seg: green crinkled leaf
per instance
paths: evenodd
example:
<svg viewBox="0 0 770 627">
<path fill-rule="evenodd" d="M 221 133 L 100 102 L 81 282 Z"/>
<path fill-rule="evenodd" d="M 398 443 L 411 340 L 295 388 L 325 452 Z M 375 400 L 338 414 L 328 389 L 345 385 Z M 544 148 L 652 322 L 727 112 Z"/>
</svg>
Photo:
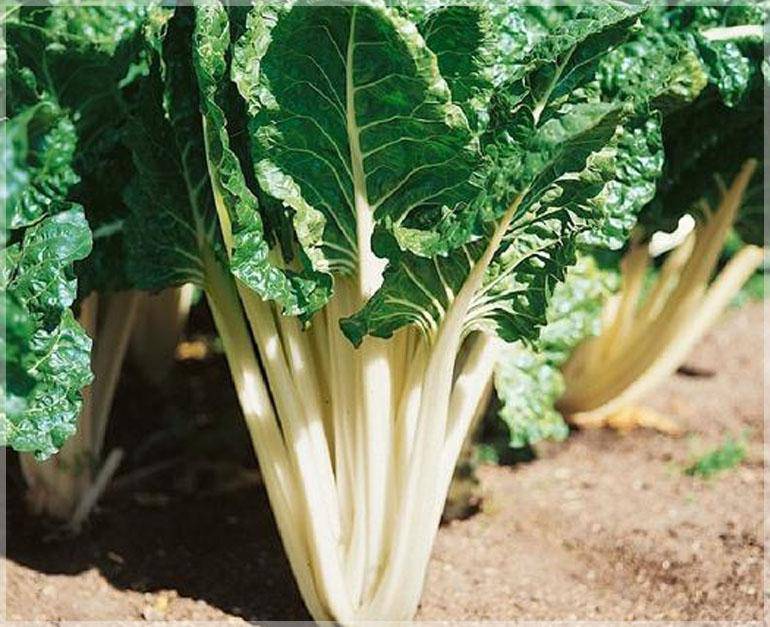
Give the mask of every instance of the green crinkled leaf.
<svg viewBox="0 0 770 627">
<path fill-rule="evenodd" d="M 76 282 L 72 266 L 76 260 L 85 258 L 90 252 L 92 243 L 90 230 L 80 207 L 71 206 L 50 216 L 25 231 L 19 257 L 7 287 L 39 323 L 49 327 L 73 304 L 76 294 Z"/>
<path fill-rule="evenodd" d="M 717 87 L 727 106 L 733 106 L 739 103 L 749 89 L 754 75 L 759 70 L 743 52 L 737 44 L 729 41 L 723 42 L 710 42 L 700 37 L 698 44 L 698 49 L 700 56 L 709 72 L 709 81 Z"/>
<path fill-rule="evenodd" d="M 53 101 L 42 100 L 2 123 L 5 138 L 3 164 L 3 198 L 5 202 L 4 229 L 17 229 L 32 224 L 53 211 L 51 206 L 65 197 L 78 179 L 72 165 L 76 142 L 75 130 L 71 121 Z"/>
<path fill-rule="evenodd" d="M 452 103 L 448 84 L 439 73 L 437 61 L 412 23 L 387 8 L 359 4 L 347 7 L 298 6 L 283 12 L 261 7 L 251 13 L 246 33 L 236 46 L 233 76 L 253 118 L 250 124 L 255 172 L 261 188 L 292 210 L 296 239 L 317 272 L 356 272 L 358 214 L 394 235 L 402 248 L 428 257 L 467 237 L 473 200 L 481 193 L 474 175 L 481 161 L 463 109 Z"/>
<path fill-rule="evenodd" d="M 219 227 L 208 174 L 192 49 L 194 14 L 190 8 L 176 11 L 160 44 L 160 57 L 152 66 L 150 75 L 142 86 L 141 107 L 128 123 L 125 141 L 133 156 L 135 174 L 122 196 L 130 212 L 125 228 L 128 251 L 127 270 L 132 283 L 139 288 L 154 291 L 188 282 L 203 285 L 205 281 L 205 257 L 220 253 Z"/>
<path fill-rule="evenodd" d="M 4 287 L 0 299 L 1 315 L 4 323 L 0 337 L 0 348 L 5 360 L 4 382 L 2 381 L 2 395 L 6 419 L 18 420 L 27 407 L 27 401 L 35 385 L 35 379 L 28 371 L 26 365 L 31 353 L 30 344 L 35 325 L 28 312 L 21 306 L 13 295 L 8 293 Z M 0 423 L 0 438 L 4 445 L 8 445 L 5 422 Z"/>
<path fill-rule="evenodd" d="M 228 63 L 226 55 L 230 42 L 228 15 L 221 5 L 214 4 L 199 8 L 196 14 L 195 47 L 196 70 L 202 97 L 202 108 L 206 122 L 205 128 L 210 174 L 221 195 L 232 229 L 232 247 L 231 270 L 234 275 L 263 298 L 276 301 L 287 315 L 309 315 L 325 304 L 330 294 L 330 280 L 320 274 L 311 272 L 304 276 L 300 273 L 288 271 L 274 265 L 278 254 L 271 252 L 261 217 L 257 198 L 248 186 L 238 158 L 230 147 L 225 108 L 229 96 L 227 78 Z"/>
<path fill-rule="evenodd" d="M 611 168 L 598 176 L 607 181 L 600 193 L 587 201 L 585 211 L 596 217 L 596 226 L 582 231 L 578 237 L 578 245 L 601 247 L 617 250 L 624 246 L 637 220 L 638 214 L 654 198 L 657 183 L 662 171 L 664 160 L 660 117 L 654 116 L 631 119 L 618 128 L 607 149 L 607 155 L 599 154 L 590 161 L 586 171 L 580 175 L 581 180 L 591 176 L 596 169 Z"/>
<path fill-rule="evenodd" d="M 486 7 L 480 6 L 454 5 L 428 12 L 418 23 L 418 28 L 430 50 L 436 55 L 439 69 L 449 88 L 453 102 L 461 106 L 473 129 L 482 130 L 487 122 L 487 107 L 492 94 L 492 65 L 494 52 L 493 28 L 490 15 Z"/>
<path fill-rule="evenodd" d="M 617 119 L 613 106 L 598 105 L 592 109 L 582 106 L 544 124 L 529 143 L 536 148 L 520 160 L 511 157 L 511 171 L 503 171 L 516 182 L 506 184 L 504 190 L 519 189 L 526 197 L 518 214 L 491 263 L 482 286 L 469 311 L 467 327 L 495 332 L 508 341 L 536 338 L 539 326 L 545 323 L 545 313 L 549 295 L 574 259 L 575 235 L 590 224 L 593 216 L 574 213 L 579 195 L 586 192 L 592 196 L 601 188 L 584 183 L 565 192 L 571 179 L 559 180 L 572 170 L 581 171 L 591 153 L 601 149 L 613 135 Z M 346 335 L 357 345 L 366 334 L 387 338 L 400 327 L 409 324 L 418 325 L 427 336 L 431 335 L 483 252 L 496 224 L 491 220 L 474 240 L 449 254 L 422 261 L 415 255 L 399 254 L 398 246 L 377 246 L 383 255 L 393 260 L 386 270 L 382 288 L 372 297 L 361 311 L 342 321 L 341 326 Z M 559 207 L 536 202 L 548 193 L 569 193 L 571 202 Z"/>
<path fill-rule="evenodd" d="M 713 29 L 742 27 L 751 25 L 762 26 L 768 15 L 768 4 L 764 2 L 742 5 L 725 2 L 709 6 L 697 6 L 685 2 L 665 13 L 665 26 L 671 30 L 677 30 L 689 36 L 690 46 L 696 51 L 708 73 L 710 83 L 717 88 L 724 103 L 730 106 L 738 105 L 752 88 L 752 84 L 762 72 L 760 66 L 763 56 L 763 39 L 761 35 L 740 36 L 712 39 L 708 34 Z"/>
<path fill-rule="evenodd" d="M 355 345 L 359 345 L 367 334 L 387 338 L 400 328 L 409 325 L 419 326 L 426 336 L 431 336 L 476 262 L 483 252 L 483 241 L 470 242 L 449 254 L 427 258 L 401 251 L 392 237 L 381 234 L 378 249 L 384 254 L 390 254 L 393 258 L 385 270 L 382 286 L 359 312 L 340 321 L 340 326 L 345 334 Z"/>
<path fill-rule="evenodd" d="M 568 358 L 575 347 L 588 337 L 597 335 L 601 329 L 601 315 L 607 298 L 619 288 L 619 276 L 616 270 L 601 269 L 592 255 L 580 255 L 576 264 L 568 270 L 565 280 L 556 287 L 548 306 L 547 321 L 536 344 L 537 350 L 547 358 L 548 363 L 555 367 L 560 367 Z"/>
<path fill-rule="evenodd" d="M 519 448 L 547 439 L 559 441 L 566 439 L 569 433 L 569 428 L 561 415 L 553 406 L 564 390 L 564 382 L 559 370 L 548 363 L 545 357 L 530 350 L 513 347 L 504 353 L 495 374 L 495 386 L 502 406 L 498 415 L 508 429 L 510 447 Z"/>
<path fill-rule="evenodd" d="M 3 412 L 0 416 L 0 442 L 22 452 L 31 452 L 42 459 L 54 453 L 75 430 L 81 404 L 81 389 L 91 381 L 89 357 L 91 342 L 70 311 L 78 288 L 73 265 L 88 256 L 92 248 L 91 231 L 81 206 L 71 201 L 80 176 L 75 163 L 83 145 L 78 126 L 89 106 L 72 111 L 53 78 L 62 67 L 53 58 L 66 56 L 71 41 L 58 24 L 53 35 L 43 20 L 57 11 L 21 6 L 6 15 L 5 30 L 8 55 L 4 68 L 8 87 L 8 118 L 2 122 L 5 142 L 3 153 L 4 244 L 0 257 L 2 261 L 2 305 L 6 323 L 2 338 L 6 369 L 2 389 Z M 69 65 L 67 75 L 74 94 L 90 77 L 81 79 L 75 65 Z"/>
<path fill-rule="evenodd" d="M 594 2 L 572 5 L 559 5 L 539 2 L 514 4 L 490 3 L 489 9 L 497 28 L 497 59 L 495 73 L 499 84 L 529 75 L 526 79 L 531 86 L 541 84 L 545 90 L 532 89 L 535 98 L 540 98 L 550 90 L 550 83 L 556 79 L 554 98 L 559 99 L 559 92 L 565 92 L 570 82 L 580 83 L 593 72 L 592 65 L 611 46 L 626 38 L 628 27 L 642 11 L 642 7 Z"/>
<path fill-rule="evenodd" d="M 42 97 L 55 102 L 61 109 L 70 113 L 79 139 L 77 162 L 93 158 L 94 144 L 102 144 L 109 140 L 114 144 L 112 129 L 125 112 L 121 89 L 129 86 L 148 70 L 142 29 L 148 7 L 141 5 L 126 5 L 118 7 L 72 6 L 50 6 L 22 7 L 17 19 L 7 23 L 6 36 L 20 70 L 12 73 L 10 101 L 12 107 L 29 106 Z"/>
<path fill-rule="evenodd" d="M 761 24 L 767 15 L 769 6 L 766 0 L 761 0 L 751 3 L 739 3 L 732 0 L 717 0 L 708 4 L 703 4 L 689 0 L 684 0 L 671 7 L 660 7 L 666 14 L 666 19 L 669 26 L 680 30 L 693 29 L 705 30 L 710 28 L 724 26 L 737 26 L 747 24 Z"/>
<path fill-rule="evenodd" d="M 532 59 L 532 52 L 541 40 L 561 27 L 568 21 L 575 18 L 581 9 L 579 5 L 555 5 L 543 2 L 529 3 L 513 3 L 491 2 L 488 8 L 495 27 L 495 57 L 493 69 L 495 84 L 501 84 L 522 73 L 524 66 Z"/>
<path fill-rule="evenodd" d="M 618 288 L 619 280 L 617 272 L 599 269 L 592 256 L 582 255 L 568 271 L 564 281 L 557 285 L 549 302 L 546 316 L 547 320 L 536 343 L 528 347 L 518 344 L 505 351 L 497 365 L 495 373 L 495 387 L 502 406 L 497 418 L 508 428 L 511 446 L 515 448 L 533 444 L 543 439 L 562 440 L 568 435 L 568 428 L 561 415 L 555 408 L 555 403 L 564 391 L 564 382 L 559 369 L 579 343 L 600 331 L 601 315 L 607 297 Z"/>
<path fill-rule="evenodd" d="M 576 89 L 592 79 L 601 60 L 609 50 L 626 40 L 630 29 L 643 9 L 621 5 L 588 5 L 577 10 L 574 16 L 543 38 L 533 47 L 528 61 L 521 70 L 528 95 L 527 101 L 537 117 L 560 105 L 565 97 L 571 97 Z"/>
<path fill-rule="evenodd" d="M 582 171 L 589 156 L 603 148 L 615 134 L 615 130 L 621 119 L 621 110 L 616 104 L 599 102 L 588 102 L 566 105 L 554 116 L 535 126 L 532 119 L 526 114 L 516 113 L 514 119 L 516 125 L 497 135 L 497 142 L 488 149 L 494 163 L 489 182 L 490 194 L 495 205 L 502 208 L 506 207 L 517 194 L 526 194 L 519 213 L 523 213 L 565 175 Z"/>
<path fill-rule="evenodd" d="M 80 390 L 91 382 L 90 360 L 91 340 L 74 319 L 70 310 L 66 310 L 56 328 L 49 332 L 40 327 L 31 337 L 24 365 L 26 372 L 34 382 L 32 389 L 25 392 L 26 402 L 22 410 L 16 404 L 6 405 L 6 413 L 0 427 L 0 442 L 22 452 L 30 452 L 40 459 L 44 459 L 57 452 L 67 438 L 74 434 L 82 402 Z M 6 393 L 13 397 L 17 392 L 14 382 L 10 381 Z"/>
<path fill-rule="evenodd" d="M 574 260 L 576 238 L 582 233 L 610 236 L 615 226 L 597 198 L 618 171 L 605 167 L 585 169 L 591 157 L 596 160 L 615 135 L 619 112 L 614 106 L 579 104 L 566 109 L 560 118 L 555 117 L 545 122 L 530 141 L 530 151 L 518 162 L 513 156 L 502 160 L 504 176 L 514 180 L 505 187 L 525 193 L 521 207 L 493 260 L 469 313 L 469 327 L 495 331 L 508 341 L 536 339 L 540 326 L 544 324 L 548 300 L 552 291 Z"/>
<path fill-rule="evenodd" d="M 87 256 L 91 248 L 91 234 L 80 207 L 69 205 L 25 230 L 21 241 L 3 250 L 3 307 L 7 317 L 3 337 L 3 346 L 6 359 L 6 379 L 2 388 L 4 410 L 0 420 L 0 442 L 19 451 L 32 452 L 42 460 L 56 452 L 68 436 L 74 433 L 81 404 L 81 389 L 91 381 L 89 356 L 91 341 L 75 320 L 70 309 L 77 291 L 72 263 Z"/>
<path fill-rule="evenodd" d="M 144 20 L 148 6 L 147 2 L 124 2 L 119 5 L 88 5 L 58 0 L 50 3 L 50 7 L 31 7 L 27 9 L 23 21 L 47 32 L 50 47 L 56 46 L 62 49 L 92 52 L 102 52 L 110 55 L 114 54 L 123 41 L 130 37 L 144 25 Z"/>
<path fill-rule="evenodd" d="M 615 135 L 625 110 L 617 104 L 597 100 L 569 102 L 564 98 L 570 90 L 578 91 L 591 79 L 602 56 L 623 39 L 621 30 L 627 30 L 635 20 L 635 14 L 608 12 L 603 19 L 585 20 L 556 62 L 538 56 L 528 67 L 531 73 L 498 91 L 492 105 L 492 123 L 485 133 L 487 195 L 479 223 L 469 243 L 425 264 L 412 256 L 399 253 L 398 247 L 383 245 L 375 250 L 391 260 L 380 289 L 362 310 L 341 322 L 344 333 L 356 344 L 367 334 L 386 338 L 401 326 L 415 323 L 430 337 L 497 229 L 498 221 L 513 201 L 519 203 L 468 312 L 467 328 L 498 332 L 505 340 L 535 339 L 543 323 L 550 293 L 574 259 L 576 236 L 583 231 L 621 228 L 605 210 L 589 204 L 616 174 L 616 168 L 597 167 L 581 178 L 590 158 L 605 149 Z"/>
<path fill-rule="evenodd" d="M 508 342 L 519 340 L 533 341 L 539 336 L 541 326 L 546 323 L 546 312 L 549 300 L 554 289 L 564 278 L 567 268 L 575 262 L 575 229 L 570 223 L 567 213 L 546 219 L 540 219 L 525 228 L 513 230 L 509 235 L 509 244 L 496 255 L 487 272 L 484 282 L 468 314 L 468 327 L 496 334 Z"/>
<path fill-rule="evenodd" d="M 647 12 L 642 22 L 643 26 L 626 45 L 619 48 L 603 62 L 600 71 L 601 88 L 606 97 L 631 97 L 657 109 L 663 114 L 663 139 L 666 158 L 655 196 L 641 214 L 641 221 L 647 232 L 673 229 L 684 212 L 698 212 L 697 202 L 705 197 L 713 206 L 718 200 L 714 176 L 729 181 L 747 158 L 762 158 L 762 40 L 754 36 L 742 36 L 746 26 L 762 24 L 767 6 L 698 6 L 680 2 L 676 7 L 654 7 Z M 739 224 L 750 240 L 762 231 L 757 219 L 759 212 L 747 205 Z M 711 39 L 712 29 L 737 28 L 732 39 L 724 29 L 718 38 Z M 752 182 L 761 188 L 761 175 Z M 760 194 L 749 192 L 747 198 L 757 198 Z"/>
<path fill-rule="evenodd" d="M 707 71 L 692 44 L 692 39 L 681 32 L 671 29 L 660 13 L 651 11 L 645 15 L 642 28 L 635 32 L 628 42 L 615 50 L 600 63 L 598 79 L 603 97 L 613 99 L 621 98 L 630 100 L 644 107 L 649 105 L 665 113 L 687 104 L 696 98 L 708 83 Z"/>
<path fill-rule="evenodd" d="M 574 231 L 560 220 L 570 219 L 566 213 L 548 220 L 543 220 L 511 233 L 507 244 L 500 250 L 491 264 L 483 286 L 469 312 L 468 329 L 482 329 L 496 333 L 509 342 L 521 338 L 535 339 L 539 326 L 545 322 L 544 315 L 548 297 L 568 266 L 574 259 Z M 398 251 L 395 243 L 379 245 L 385 255 L 390 248 L 393 259 L 386 269 L 382 286 L 359 312 L 342 320 L 340 324 L 345 335 L 357 346 L 367 334 L 387 338 L 402 326 L 415 325 L 427 336 L 432 337 L 438 325 L 484 251 L 486 237 L 482 237 L 447 254 L 428 259 Z"/>
</svg>

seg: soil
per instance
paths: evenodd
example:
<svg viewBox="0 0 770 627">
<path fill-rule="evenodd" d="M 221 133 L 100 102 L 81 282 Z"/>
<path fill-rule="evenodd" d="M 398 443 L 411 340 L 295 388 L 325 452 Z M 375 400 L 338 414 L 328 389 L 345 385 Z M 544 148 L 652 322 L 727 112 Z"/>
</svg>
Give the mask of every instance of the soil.
<svg viewBox="0 0 770 627">
<path fill-rule="evenodd" d="M 418 620 L 725 620 L 745 622 L 763 620 L 763 449 L 762 340 L 764 304 L 755 303 L 729 313 L 693 352 L 684 372 L 671 377 L 645 404 L 678 420 L 689 434 L 679 439 L 640 429 L 623 436 L 607 430 L 574 432 L 565 443 L 538 447 L 535 461 L 509 466 L 480 468 L 484 497 L 480 513 L 466 520 L 450 522 L 439 530 Z M 129 368 L 118 395 L 108 441 L 130 452 L 119 475 L 89 525 L 76 540 L 25 511 L 16 459 L 8 457 L 6 588 L 8 620 L 160 620 L 228 622 L 307 619 L 282 550 L 267 503 L 247 447 L 220 355 L 205 359 L 180 363 L 163 393 L 149 394 L 140 374 Z M 748 452 L 743 463 L 708 480 L 686 475 L 682 470 L 700 454 L 722 444 L 726 437 L 743 438 Z"/>
</svg>

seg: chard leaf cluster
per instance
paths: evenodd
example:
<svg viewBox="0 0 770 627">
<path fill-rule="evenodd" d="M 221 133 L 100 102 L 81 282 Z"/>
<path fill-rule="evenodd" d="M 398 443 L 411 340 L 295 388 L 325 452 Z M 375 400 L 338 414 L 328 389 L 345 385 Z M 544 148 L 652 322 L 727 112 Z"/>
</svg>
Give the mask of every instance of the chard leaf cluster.
<svg viewBox="0 0 770 627">
<path fill-rule="evenodd" d="M 20 451 L 31 452 L 42 459 L 56 452 L 74 431 L 81 404 L 81 389 L 91 381 L 89 357 L 91 341 L 75 319 L 77 293 L 112 279 L 109 273 L 97 271 L 104 259 L 122 275 L 122 262 L 100 242 L 94 251 L 94 231 L 103 215 L 109 221 L 119 220 L 115 197 L 107 194 L 119 180 L 119 172 L 106 158 L 116 144 L 115 120 L 122 120 L 120 92 L 143 71 L 139 33 L 145 14 L 142 8 L 128 6 L 114 10 L 102 7 L 30 7 L 18 5 L 8 10 L 4 16 L 5 57 L 3 70 L 7 83 L 7 117 L 3 122 L 4 145 L 3 160 L 3 307 L 8 317 L 4 340 L 8 358 L 4 392 L 5 410 L 2 425 L 2 441 Z"/>
</svg>

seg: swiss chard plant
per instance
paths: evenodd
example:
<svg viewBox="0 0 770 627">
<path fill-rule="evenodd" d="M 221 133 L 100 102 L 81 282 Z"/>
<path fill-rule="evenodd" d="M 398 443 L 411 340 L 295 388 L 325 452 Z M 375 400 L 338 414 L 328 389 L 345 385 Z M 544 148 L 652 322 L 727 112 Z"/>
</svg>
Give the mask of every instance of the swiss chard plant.
<svg viewBox="0 0 770 627">
<path fill-rule="evenodd" d="M 133 214 L 126 231 L 131 244 L 130 273 L 144 290 L 189 281 L 202 285 L 214 313 L 285 547 L 304 598 L 314 617 L 341 620 L 412 617 L 417 605 L 432 542 L 459 449 L 491 373 L 498 342 L 534 338 L 544 319 L 549 293 L 573 261 L 576 241 L 585 232 L 602 239 L 612 233 L 611 207 L 595 198 L 615 179 L 617 149 L 640 123 L 636 110 L 620 101 L 603 101 L 589 88 L 601 58 L 624 38 L 637 19 L 636 12 L 618 9 L 590 9 L 576 16 L 576 27 L 555 32 L 519 63 L 495 58 L 496 24 L 479 8 L 455 7 L 410 14 L 376 5 L 358 4 L 346 7 L 256 7 L 247 12 L 214 5 L 170 15 L 127 143 L 135 156 L 136 175 L 123 196 Z"/>
<path fill-rule="evenodd" d="M 16 391 L 17 377 L 7 377 L 4 440 L 19 452 L 31 508 L 80 526 L 119 460 L 120 452 L 114 451 L 104 460 L 102 452 L 108 416 L 140 293 L 126 291 L 122 237 L 121 183 L 126 171 L 120 138 L 134 85 L 145 70 L 147 53 L 143 30 L 147 15 L 144 7 L 29 7 L 16 4 L 3 15 L 7 57 L 5 67 L 8 86 L 8 119 L 3 123 L 6 142 L 4 173 L 15 182 L 8 187 L 5 209 L 6 307 L 19 308 L 32 320 L 32 341 L 17 348 L 22 373 L 36 385 Z M 6 327 L 16 343 L 15 330 L 25 328 L 10 318 Z M 24 407 L 16 411 L 14 397 L 24 401 Z M 91 379 L 91 368 L 95 375 L 87 391 L 80 391 Z M 58 450 L 56 457 L 42 461 Z"/>
</svg>

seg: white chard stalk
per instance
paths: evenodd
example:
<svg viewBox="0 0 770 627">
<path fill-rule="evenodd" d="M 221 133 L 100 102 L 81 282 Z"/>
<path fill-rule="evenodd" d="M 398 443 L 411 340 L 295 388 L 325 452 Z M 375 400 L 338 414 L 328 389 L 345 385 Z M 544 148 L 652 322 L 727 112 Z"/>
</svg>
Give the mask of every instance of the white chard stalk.
<svg viewBox="0 0 770 627">
<path fill-rule="evenodd" d="M 378 338 L 366 338 L 358 350 L 343 335 L 332 316 L 357 309 L 365 299 L 363 282 L 342 282 L 330 306 L 318 312 L 308 329 L 301 331 L 296 320 L 284 318 L 273 304 L 259 299 L 243 285 L 237 287 L 213 260 L 207 267 L 205 287 L 224 346 L 289 559 L 297 574 L 299 587 L 314 617 L 349 622 L 387 617 L 399 620 L 411 619 L 419 600 L 426 567 L 454 467 L 470 423 L 486 400 L 500 342 L 491 336 L 476 333 L 468 337 L 469 353 L 456 374 L 455 361 L 467 332 L 462 323 L 492 254 L 484 254 L 431 340 L 412 327 L 399 331 L 398 352 Z M 247 318 L 266 377 L 261 373 L 242 318 Z M 330 356 L 338 366 L 331 368 L 329 385 L 318 378 Z M 509 222 L 504 219 L 487 250 L 494 251 Z M 371 251 L 360 263 L 382 266 Z"/>
<path fill-rule="evenodd" d="M 130 340 L 130 351 L 133 361 L 137 363 L 148 380 L 157 385 L 162 384 L 171 369 L 175 356 L 175 352 L 186 326 L 196 287 L 189 283 L 179 287 L 168 288 L 157 294 L 143 294 L 136 313 Z"/>
<path fill-rule="evenodd" d="M 570 421 L 580 426 L 603 426 L 614 415 L 640 399 L 678 368 L 748 279 L 762 263 L 763 251 L 759 246 L 747 245 L 734 256 L 714 279 L 710 282 L 726 238 L 735 220 L 745 191 L 756 168 L 756 161 L 749 160 L 723 195 L 716 212 L 705 207 L 706 217 L 682 243 L 668 255 L 654 284 L 644 299 L 641 295 L 641 288 L 650 260 L 647 245 L 633 245 L 623 262 L 621 291 L 605 308 L 601 333 L 578 346 L 563 368 L 566 389 L 556 406 Z"/>
</svg>

